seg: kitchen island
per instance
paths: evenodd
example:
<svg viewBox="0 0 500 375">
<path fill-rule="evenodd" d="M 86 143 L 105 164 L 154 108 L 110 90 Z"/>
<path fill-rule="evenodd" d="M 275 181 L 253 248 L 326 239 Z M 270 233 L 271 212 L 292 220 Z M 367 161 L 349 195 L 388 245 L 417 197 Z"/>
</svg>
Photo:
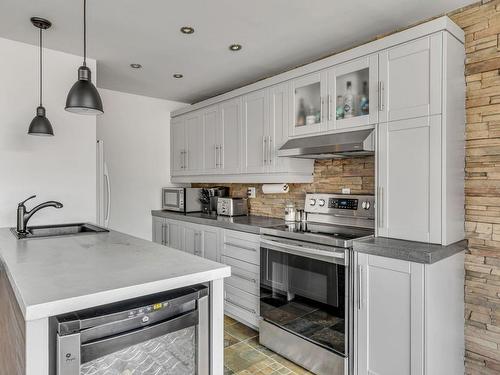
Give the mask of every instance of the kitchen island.
<svg viewBox="0 0 500 375">
<path fill-rule="evenodd" d="M 210 286 L 209 294 L 210 326 L 210 373 L 223 374 L 223 278 L 230 276 L 230 267 L 147 241 L 114 231 L 104 233 L 23 240 L 17 240 L 8 228 L 0 228 L 0 345 L 0 367 L 11 375 L 52 375 L 53 370 L 49 360 L 49 347 L 56 344 L 49 331 L 49 317 L 197 284 L 206 283 Z"/>
</svg>

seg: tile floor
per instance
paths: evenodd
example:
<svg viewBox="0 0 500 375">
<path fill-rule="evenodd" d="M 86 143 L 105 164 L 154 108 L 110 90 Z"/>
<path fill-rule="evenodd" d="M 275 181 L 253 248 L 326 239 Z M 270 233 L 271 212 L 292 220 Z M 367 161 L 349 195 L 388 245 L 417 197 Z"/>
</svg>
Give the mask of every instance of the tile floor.
<svg viewBox="0 0 500 375">
<path fill-rule="evenodd" d="M 231 375 L 235 374 L 240 375 L 285 375 L 292 374 L 299 375 L 312 374 L 298 366 L 259 344 L 258 339 L 258 332 L 242 324 L 227 316 L 224 319 L 225 335 L 224 344 L 225 350 L 224 357 L 225 367 L 225 375 Z"/>
</svg>

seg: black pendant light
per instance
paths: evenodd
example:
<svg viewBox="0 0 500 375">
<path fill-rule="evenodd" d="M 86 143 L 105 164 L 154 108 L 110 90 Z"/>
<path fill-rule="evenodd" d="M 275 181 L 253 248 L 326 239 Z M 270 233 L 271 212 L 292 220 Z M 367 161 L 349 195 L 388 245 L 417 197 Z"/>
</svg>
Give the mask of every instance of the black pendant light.
<svg viewBox="0 0 500 375">
<path fill-rule="evenodd" d="M 78 80 L 72 87 L 68 94 L 65 109 L 67 111 L 79 114 L 95 115 L 104 113 L 103 108 L 102 101 L 98 92 L 91 80 L 91 71 L 86 65 L 86 0 L 84 0 L 84 49 L 84 58 L 83 65 L 78 68 Z"/>
<path fill-rule="evenodd" d="M 46 111 L 42 104 L 42 94 L 43 90 L 42 81 L 43 83 L 42 76 L 43 72 L 42 65 L 42 32 L 47 29 L 51 27 L 51 22 L 45 19 L 36 17 L 32 17 L 31 20 L 32 24 L 39 29 L 39 45 L 40 53 L 39 57 L 40 73 L 39 93 L 40 99 L 39 105 L 36 111 L 36 115 L 30 124 L 28 132 L 29 135 L 47 136 L 54 136 L 52 125 L 46 116 Z"/>
</svg>

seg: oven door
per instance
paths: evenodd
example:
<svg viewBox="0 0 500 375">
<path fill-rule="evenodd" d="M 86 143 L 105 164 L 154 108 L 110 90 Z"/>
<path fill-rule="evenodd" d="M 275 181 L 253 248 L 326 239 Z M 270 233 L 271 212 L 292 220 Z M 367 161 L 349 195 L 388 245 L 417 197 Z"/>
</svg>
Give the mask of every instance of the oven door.
<svg viewBox="0 0 500 375">
<path fill-rule="evenodd" d="M 262 319 L 289 332 L 342 356 L 347 358 L 348 348 L 348 309 L 348 292 L 349 286 L 348 277 L 348 251 L 344 249 L 263 235 L 261 239 L 260 312 Z"/>
<path fill-rule="evenodd" d="M 185 192 L 184 188 L 162 188 L 162 210 L 177 211 L 184 212 L 184 192 Z"/>
</svg>

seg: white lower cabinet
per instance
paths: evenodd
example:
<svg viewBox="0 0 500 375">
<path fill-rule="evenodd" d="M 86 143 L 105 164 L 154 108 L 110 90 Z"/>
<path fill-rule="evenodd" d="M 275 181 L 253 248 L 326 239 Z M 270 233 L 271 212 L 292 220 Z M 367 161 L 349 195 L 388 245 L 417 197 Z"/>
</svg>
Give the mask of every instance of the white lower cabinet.
<svg viewBox="0 0 500 375">
<path fill-rule="evenodd" d="M 235 319 L 253 327 L 258 329 L 259 319 L 259 308 L 260 304 L 259 300 L 260 278 L 260 239 L 259 235 L 229 230 L 224 230 L 222 235 L 221 258 L 221 262 L 230 266 L 232 270 L 232 277 L 225 279 L 225 312 Z"/>
<path fill-rule="evenodd" d="M 357 262 L 355 271 L 355 375 L 431 375 L 463 373 L 463 286 L 460 278 L 463 274 L 463 252 L 430 265 L 365 254 L 356 253 Z"/>
<path fill-rule="evenodd" d="M 233 318 L 247 325 L 258 328 L 259 320 L 260 257 L 260 239 L 259 235 L 230 230 L 226 230 L 210 226 L 153 216 L 152 220 L 153 226 L 153 241 L 157 243 L 177 249 L 215 261 L 223 263 L 231 267 L 231 277 L 225 279 L 225 312 Z"/>
<path fill-rule="evenodd" d="M 210 260 L 219 262 L 220 258 L 219 243 L 220 231 L 218 228 L 212 227 L 203 227 L 202 241 L 203 257 Z"/>
<path fill-rule="evenodd" d="M 219 261 L 219 229 L 214 227 L 207 226 L 159 217 L 153 216 L 153 242 L 154 242 L 180 250 L 215 261 Z"/>
</svg>

